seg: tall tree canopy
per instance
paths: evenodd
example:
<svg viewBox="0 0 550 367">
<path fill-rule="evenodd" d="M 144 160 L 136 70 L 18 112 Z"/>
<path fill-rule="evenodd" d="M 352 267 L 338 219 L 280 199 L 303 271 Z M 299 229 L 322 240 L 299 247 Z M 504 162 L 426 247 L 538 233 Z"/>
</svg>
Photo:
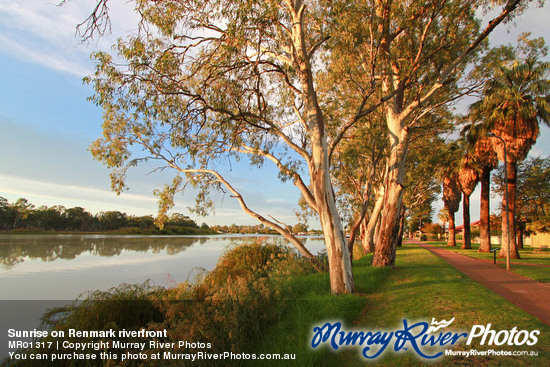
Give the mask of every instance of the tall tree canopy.
<svg viewBox="0 0 550 367">
<path fill-rule="evenodd" d="M 370 0 L 355 1 L 301 0 L 247 0 L 230 2 L 217 0 L 142 0 L 135 3 L 142 20 L 139 33 L 117 44 L 118 58 L 102 52 L 96 54 L 97 72 L 88 80 L 97 89 L 93 100 L 104 109 L 104 135 L 93 144 L 91 153 L 111 167 L 113 188 L 119 192 L 124 188 L 127 169 L 143 161 L 158 161 L 161 167 L 170 167 L 179 173 L 160 193 L 160 220 L 172 206 L 175 194 L 190 184 L 200 189 L 195 210 L 205 214 L 213 205 L 212 190 L 227 190 L 238 200 L 244 211 L 283 235 L 307 257 L 312 258 L 308 250 L 283 226 L 250 208 L 237 190 L 223 175 L 222 168 L 227 160 L 249 156 L 251 163 L 259 166 L 267 160 L 276 165 L 282 179 L 293 181 L 311 210 L 319 216 L 327 247 L 332 292 L 348 293 L 354 289 L 349 252 L 336 202 L 329 168 L 331 159 L 340 142 L 378 106 L 385 104 L 390 149 L 380 250 L 375 255 L 375 266 L 393 265 L 395 228 L 401 212 L 403 172 L 411 131 L 429 119 L 423 119 L 457 94 L 454 80 L 469 58 L 494 28 L 517 10 L 526 6 L 531 1 L 450 1 L 446 0 L 409 2 Z M 84 38 L 108 24 L 105 17 L 107 0 L 99 0 L 95 11 L 85 24 Z M 503 5 L 500 13 L 482 30 L 474 14 L 477 10 Z"/>
<path fill-rule="evenodd" d="M 121 67 L 106 53 L 97 53 L 98 70 L 91 80 L 97 93 L 93 100 L 104 108 L 104 136 L 93 144 L 92 153 L 113 168 L 112 180 L 114 190 L 121 191 L 127 169 L 142 160 L 157 160 L 179 172 L 171 185 L 159 192 L 161 199 L 161 217 L 172 205 L 175 194 L 189 183 L 200 189 L 195 210 L 203 214 L 212 206 L 211 191 L 222 188 L 231 192 L 246 212 L 283 235 L 307 257 L 312 257 L 308 250 L 284 227 L 251 209 L 237 190 L 223 177 L 220 169 L 228 158 L 238 159 L 247 154 L 252 163 L 259 166 L 267 159 L 279 168 L 281 178 L 293 182 L 314 212 L 319 216 L 328 250 L 332 291 L 338 293 L 354 291 L 350 259 L 329 173 L 329 160 L 335 146 L 342 138 L 344 133 L 374 108 L 361 103 L 354 109 L 345 109 L 347 123 L 331 126 L 330 112 L 340 109 L 337 101 L 328 97 L 320 100 L 316 83 L 318 76 L 327 74 L 322 58 L 329 53 L 325 46 L 327 39 L 339 33 L 322 2 L 311 2 L 308 7 L 303 1 L 166 1 L 139 1 L 138 9 L 143 18 L 142 33 L 118 44 L 119 57 L 126 62 Z M 135 158 L 135 144 L 144 150 L 144 157 Z M 329 145 L 329 131 L 336 136 Z"/>
<path fill-rule="evenodd" d="M 363 65 L 372 66 L 379 81 L 379 96 L 392 96 L 384 105 L 385 119 L 388 131 L 388 168 L 385 176 L 384 207 L 380 227 L 379 242 L 375 250 L 373 261 L 374 266 L 394 266 L 395 252 L 399 237 L 407 154 L 410 148 L 410 142 L 416 131 L 433 119 L 425 119 L 427 114 L 440 113 L 447 103 L 463 94 L 462 85 L 458 83 L 467 64 L 472 61 L 476 53 L 496 26 L 527 5 L 529 2 L 511 1 L 481 2 L 477 1 L 423 1 L 415 2 L 375 1 L 366 2 L 369 15 L 358 26 L 378 46 L 366 53 L 368 62 Z M 483 29 L 475 11 L 487 9 L 487 5 L 504 5 L 498 15 Z"/>
</svg>

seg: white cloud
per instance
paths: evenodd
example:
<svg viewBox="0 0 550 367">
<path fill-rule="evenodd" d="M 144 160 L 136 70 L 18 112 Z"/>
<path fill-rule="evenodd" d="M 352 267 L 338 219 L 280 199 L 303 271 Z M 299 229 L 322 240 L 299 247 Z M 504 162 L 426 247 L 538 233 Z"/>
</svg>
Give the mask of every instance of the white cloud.
<svg viewBox="0 0 550 367">
<path fill-rule="evenodd" d="M 20 2 L 9 0 L 0 0 L 0 51 L 28 62 L 34 63 L 52 69 L 77 75 L 81 77 L 89 74 L 93 69 L 93 64 L 89 57 L 90 53 L 97 50 L 109 50 L 117 38 L 126 36 L 137 28 L 138 19 L 131 2 L 120 1 L 112 2 L 109 13 L 113 24 L 113 33 L 100 38 L 88 44 L 81 43 L 76 34 L 76 26 L 87 18 L 93 9 L 94 2 L 70 1 L 64 6 L 56 6 L 59 1 L 51 2 L 43 0 L 27 0 Z"/>
<path fill-rule="evenodd" d="M 84 63 L 66 58 L 61 57 L 57 54 L 49 54 L 44 52 L 44 50 L 38 50 L 27 46 L 14 40 L 8 38 L 1 34 L 0 35 L 0 48 L 4 51 L 15 55 L 18 57 L 30 62 L 42 65 L 52 69 L 73 74 L 80 77 L 91 74 L 92 68 L 84 66 Z"/>
<path fill-rule="evenodd" d="M 0 191 L 0 196 L 6 196 L 8 200 L 13 201 L 20 197 L 24 197 L 32 203 L 36 205 L 63 205 L 68 207 L 75 206 L 81 206 L 92 212 L 96 212 L 110 210 L 128 211 L 132 214 L 142 214 L 140 215 L 152 214 L 156 212 L 156 198 L 152 195 L 143 195 L 128 193 L 124 193 L 118 196 L 113 192 L 108 190 L 79 186 L 40 181 L 25 178 L 5 175 L 0 175 L 0 181 L 2 184 Z"/>
</svg>

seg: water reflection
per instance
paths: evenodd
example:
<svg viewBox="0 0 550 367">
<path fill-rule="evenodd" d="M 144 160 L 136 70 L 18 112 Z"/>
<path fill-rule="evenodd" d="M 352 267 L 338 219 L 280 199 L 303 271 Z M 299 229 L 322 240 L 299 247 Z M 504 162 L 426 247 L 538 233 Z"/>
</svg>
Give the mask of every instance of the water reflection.
<svg viewBox="0 0 550 367">
<path fill-rule="evenodd" d="M 120 256 L 124 251 L 143 252 L 151 252 L 156 254 L 164 252 L 168 255 L 176 255 L 196 243 L 203 244 L 208 241 L 210 237 L 176 237 L 112 236 L 82 236 L 13 236 L 0 238 L 0 263 L 4 269 L 8 270 L 18 264 L 33 259 L 39 259 L 45 262 L 51 262 L 60 259 L 71 260 L 84 253 L 105 257 Z"/>
<path fill-rule="evenodd" d="M 213 269 L 219 257 L 227 247 L 237 245 L 245 241 L 257 241 L 261 236 L 244 235 L 202 236 L 124 236 L 102 235 L 0 235 L 0 283 L 2 287 L 0 299 L 9 300 L 52 300 L 73 299 L 83 292 L 98 289 L 105 290 L 123 283 L 140 284 L 149 279 L 153 284 L 167 287 L 187 279 L 195 268 Z M 303 241 L 313 254 L 324 248 L 323 240 L 309 238 Z M 270 242 L 286 243 L 281 236 L 262 236 Z"/>
<path fill-rule="evenodd" d="M 275 236 L 207 236 L 203 237 L 167 236 L 112 236 L 90 235 L 45 235 L 27 236 L 19 235 L 17 236 L 0 236 L 0 263 L 5 270 L 9 270 L 16 265 L 25 261 L 39 259 L 45 262 L 51 262 L 59 259 L 72 260 L 84 253 L 96 256 L 107 257 L 120 256 L 124 251 L 143 252 L 149 252 L 156 254 L 176 255 L 197 243 L 201 245 L 209 242 L 227 241 L 229 246 L 239 245 L 244 242 L 255 241 L 259 239 L 267 239 L 268 241 L 283 244 L 287 242 L 282 238 Z M 320 242 L 317 238 L 310 239 L 303 238 L 306 247 L 308 242 Z"/>
</svg>

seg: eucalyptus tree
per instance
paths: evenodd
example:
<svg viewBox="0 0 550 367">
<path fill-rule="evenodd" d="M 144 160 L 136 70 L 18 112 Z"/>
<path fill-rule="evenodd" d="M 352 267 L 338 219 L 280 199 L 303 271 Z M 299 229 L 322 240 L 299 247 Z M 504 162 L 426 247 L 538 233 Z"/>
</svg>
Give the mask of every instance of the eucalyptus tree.
<svg viewBox="0 0 550 367">
<path fill-rule="evenodd" d="M 333 54 L 326 44 L 330 38 L 341 39 L 342 31 L 329 3 L 322 1 L 304 1 L 248 0 L 235 2 L 186 0 L 137 1 L 137 10 L 142 17 L 140 33 L 118 43 L 118 60 L 105 52 L 96 53 L 97 72 L 87 80 L 94 85 L 97 94 L 91 99 L 104 109 L 103 136 L 92 145 L 92 154 L 113 169 L 111 176 L 113 189 L 119 193 L 124 187 L 127 169 L 145 161 L 157 161 L 161 168 L 171 168 L 178 172 L 172 183 L 159 192 L 160 223 L 173 204 L 175 195 L 189 184 L 199 189 L 195 211 L 204 215 L 213 205 L 212 193 L 216 190 L 228 190 L 245 212 L 282 235 L 298 248 L 303 255 L 311 259 L 312 255 L 286 227 L 252 209 L 235 186 L 224 177 L 223 169 L 228 160 L 248 156 L 252 164 L 259 166 L 268 160 L 279 169 L 279 178 L 293 182 L 310 208 L 319 218 L 323 230 L 329 261 L 331 288 L 334 293 L 352 292 L 354 288 L 349 252 L 336 202 L 329 169 L 331 157 L 346 133 L 387 98 L 372 101 L 374 74 L 364 71 L 351 103 L 343 107 L 334 97 L 351 77 L 339 68 L 325 65 Z M 101 13 L 90 18 L 87 28 L 91 33 L 97 28 Z M 332 73 L 340 73 L 335 86 L 322 84 Z"/>
<path fill-rule="evenodd" d="M 0 196 L 0 229 L 2 230 L 6 230 L 12 227 L 13 222 L 12 215 L 12 211 L 8 200 L 3 197 Z"/>
<path fill-rule="evenodd" d="M 444 140 L 437 135 L 437 130 L 448 128 L 448 123 L 444 120 L 435 125 L 437 128 L 431 129 L 418 134 L 411 140 L 411 149 L 406 164 L 406 169 L 404 182 L 403 207 L 402 211 L 399 240 L 401 240 L 403 233 L 403 226 L 406 215 L 409 219 L 410 223 L 417 222 L 421 228 L 422 223 L 426 223 L 431 218 L 432 210 L 432 205 L 441 191 L 441 187 L 439 177 L 433 173 L 440 170 L 441 161 L 445 159 Z"/>
<path fill-rule="evenodd" d="M 329 172 L 331 157 L 346 134 L 378 106 L 388 101 L 385 108 L 390 152 L 378 249 L 373 263 L 378 266 L 392 265 L 401 206 L 404 166 L 411 132 L 425 114 L 440 106 L 451 97 L 454 79 L 470 56 L 496 26 L 530 1 L 425 1 L 409 3 L 386 1 L 245 0 L 236 2 L 185 0 L 145 0 L 136 2 L 136 9 L 142 17 L 140 33 L 117 44 L 119 61 L 106 53 L 96 53 L 97 71 L 89 80 L 96 89 L 94 101 L 104 109 L 104 135 L 92 145 L 92 153 L 114 170 L 111 176 L 114 191 L 120 192 L 124 188 L 126 171 L 142 161 L 158 161 L 161 168 L 169 167 L 180 173 L 160 192 L 160 221 L 172 206 L 175 195 L 188 184 L 199 188 L 196 210 L 203 215 L 213 207 L 212 191 L 223 188 L 236 198 L 245 212 L 284 236 L 306 256 L 312 258 L 308 250 L 283 226 L 250 208 L 240 193 L 224 176 L 221 168 L 228 159 L 249 156 L 252 164 L 261 165 L 267 160 L 276 165 L 282 178 L 293 182 L 309 206 L 319 217 L 327 246 L 332 291 L 336 293 L 352 292 L 354 288 L 349 254 Z M 105 17 L 107 0 L 97 0 L 95 11 L 85 23 L 84 39 L 108 24 Z M 503 5 L 502 11 L 482 31 L 474 14 L 477 9 Z M 343 106 L 338 98 L 343 94 L 354 96 Z M 328 74 L 337 85 L 325 85 Z"/>
<path fill-rule="evenodd" d="M 24 198 L 19 198 L 13 203 L 9 205 L 9 207 L 13 213 L 12 217 L 13 219 L 12 228 L 15 229 L 22 225 L 29 217 L 33 212 L 35 208 L 34 204 L 28 202 L 28 200 Z M 28 223 L 26 223 L 26 224 L 28 228 Z"/>
<path fill-rule="evenodd" d="M 527 225 L 527 230 L 538 232 L 550 232 L 550 157 L 542 158 L 541 156 L 523 161 L 519 168 L 518 176 L 519 180 L 518 185 L 518 198 L 520 202 L 521 213 Z"/>
<path fill-rule="evenodd" d="M 359 233 L 363 241 L 365 252 L 373 252 L 372 237 L 372 230 L 381 210 L 381 197 L 380 193 L 385 169 L 387 143 L 386 129 L 380 114 L 376 111 L 367 116 L 364 123 L 349 131 L 347 135 L 334 153 L 331 171 L 334 179 L 339 206 L 349 213 L 349 232 L 348 245 L 352 254 L 353 246 Z M 370 226 L 371 230 L 368 235 L 366 228 Z"/>
<path fill-rule="evenodd" d="M 376 200 L 375 201 L 369 216 L 364 218 L 361 224 L 360 229 L 361 232 L 360 235 L 362 242 L 363 251 L 366 253 L 374 252 L 375 246 L 375 242 L 376 230 L 379 225 L 382 211 L 383 207 L 384 191 L 384 185 L 380 184 L 375 193 Z"/>
</svg>

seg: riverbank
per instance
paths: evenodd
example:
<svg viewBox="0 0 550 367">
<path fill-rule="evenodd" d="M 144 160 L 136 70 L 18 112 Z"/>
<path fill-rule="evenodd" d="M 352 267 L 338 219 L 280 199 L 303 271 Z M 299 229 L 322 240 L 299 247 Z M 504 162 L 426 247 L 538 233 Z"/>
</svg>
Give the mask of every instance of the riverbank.
<svg viewBox="0 0 550 367">
<path fill-rule="evenodd" d="M 455 320 L 448 330 L 470 332 L 473 326 L 491 324 L 494 330 L 540 330 L 537 345 L 520 347 L 508 346 L 480 346 L 478 341 L 469 346 L 460 344 L 452 349 L 456 351 L 500 349 L 536 351 L 538 356 L 505 357 L 499 356 L 454 357 L 444 356 L 436 361 L 435 366 L 464 365 L 518 365 L 545 366 L 550 364 L 550 328 L 525 312 L 462 274 L 429 252 L 414 245 L 406 245 L 399 249 L 395 269 L 370 267 L 370 254 L 354 262 L 354 271 L 357 293 L 351 295 L 331 296 L 328 274 L 315 272 L 298 258 L 276 246 L 267 250 L 257 247 L 236 247 L 229 257 L 222 257 L 214 271 L 208 275 L 198 274 L 195 281 L 184 282 L 167 291 L 156 288 L 126 286 L 106 292 L 97 292 L 86 308 L 81 308 L 74 318 L 55 327 L 100 330 L 114 323 L 103 316 L 115 317 L 116 328 L 137 329 L 143 327 L 153 330 L 166 329 L 171 340 L 190 340 L 211 344 L 210 352 L 232 351 L 236 353 L 277 353 L 281 355 L 294 355 L 295 359 L 285 361 L 279 365 L 308 366 L 364 366 L 365 360 L 359 348 L 346 347 L 335 351 L 326 346 L 310 348 L 313 328 L 329 321 L 340 321 L 346 330 L 397 330 L 403 328 L 403 318 L 410 321 Z M 396 353 L 389 346 L 387 352 L 375 361 L 385 366 L 422 365 L 426 363 L 411 350 Z M 240 361 L 234 365 L 258 365 L 253 361 Z M 149 356 L 163 349 L 153 349 L 146 350 Z"/>
<path fill-rule="evenodd" d="M 127 235 L 143 235 L 160 236 L 187 235 L 194 235 L 198 236 L 205 235 L 217 235 L 218 233 L 210 229 L 195 228 L 189 227 L 182 227 L 180 228 L 167 228 L 162 230 L 155 228 L 148 229 L 134 228 L 127 228 L 109 231 L 64 231 L 46 230 L 24 229 L 18 229 L 7 231 L 0 231 L 0 235 L 118 235 L 122 236 Z"/>
</svg>

